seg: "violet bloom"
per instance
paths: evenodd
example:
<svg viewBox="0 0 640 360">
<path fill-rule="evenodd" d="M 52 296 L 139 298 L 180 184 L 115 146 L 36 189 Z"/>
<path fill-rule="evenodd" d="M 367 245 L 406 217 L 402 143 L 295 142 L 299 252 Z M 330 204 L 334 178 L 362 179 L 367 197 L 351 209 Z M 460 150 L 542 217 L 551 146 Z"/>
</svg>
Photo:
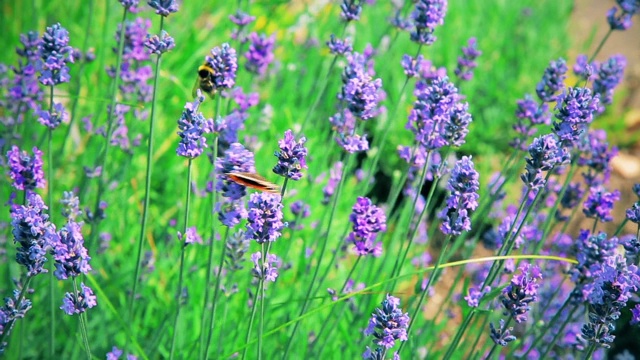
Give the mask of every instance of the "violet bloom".
<svg viewBox="0 0 640 360">
<path fill-rule="evenodd" d="M 27 195 L 27 205 L 16 206 L 11 213 L 13 230 L 12 231 L 14 242 L 19 245 L 17 250 L 16 257 L 17 263 L 26 267 L 28 277 L 34 276 L 40 273 L 45 273 L 48 271 L 43 267 L 46 260 L 46 252 L 52 238 L 55 238 L 55 226 L 48 221 L 49 217 L 45 212 L 48 208 L 44 203 L 38 194 L 32 192 Z"/>
<path fill-rule="evenodd" d="M 471 221 L 470 217 L 472 213 L 478 206 L 479 174 L 475 169 L 471 157 L 464 156 L 456 162 L 447 185 L 450 195 L 446 202 L 447 206 L 439 213 L 439 218 L 443 220 L 440 229 L 445 235 L 460 235 L 463 231 L 467 231 L 471 230 Z"/>
<path fill-rule="evenodd" d="M 620 192 L 616 190 L 612 192 L 606 192 L 604 188 L 600 187 L 594 187 L 590 189 L 590 193 L 584 204 L 583 212 L 587 218 L 593 218 L 603 222 L 609 222 L 613 220 L 611 213 L 613 209 L 615 202 L 620 199 Z"/>
<path fill-rule="evenodd" d="M 323 192 L 324 198 L 323 196 L 322 204 L 327 205 L 334 193 L 336 188 L 338 185 L 341 179 L 343 167 L 343 162 L 337 161 L 332 167 L 329 172 L 329 179 L 327 185 L 323 188 Z"/>
<path fill-rule="evenodd" d="M 268 66 L 274 61 L 274 54 L 273 54 L 276 38 L 274 33 L 268 37 L 264 34 L 259 34 L 253 31 L 248 38 L 250 42 L 248 51 L 244 55 L 247 60 L 244 67 L 250 72 L 262 76 L 266 74 Z"/>
<path fill-rule="evenodd" d="M 254 264 L 254 266 L 251 271 L 252 275 L 257 278 L 266 281 L 275 282 L 279 274 L 278 271 L 278 266 L 280 262 L 276 255 L 271 254 L 267 254 L 264 262 L 261 261 L 262 255 L 259 251 L 251 255 L 251 259 Z"/>
<path fill-rule="evenodd" d="M 15 145 L 7 152 L 7 156 L 9 171 L 9 175 L 13 181 L 12 186 L 19 190 L 27 190 L 32 191 L 36 188 L 44 188 L 46 183 L 44 177 L 42 157 L 42 152 L 36 147 L 32 148 L 33 156 L 29 155 L 26 151 L 22 151 Z"/>
<path fill-rule="evenodd" d="M 193 159 L 201 155 L 204 150 L 207 146 L 206 139 L 203 134 L 213 127 L 211 119 L 205 119 L 201 112 L 198 112 L 200 104 L 204 101 L 204 97 L 198 88 L 196 99 L 191 103 L 189 102 L 185 105 L 184 110 L 178 122 L 180 141 L 176 153 L 180 156 Z"/>
<path fill-rule="evenodd" d="M 463 56 L 458 57 L 458 61 L 456 69 L 454 71 L 455 75 L 461 80 L 466 81 L 473 79 L 473 70 L 477 67 L 477 63 L 474 61 L 483 53 L 477 49 L 477 43 L 476 39 L 472 37 L 468 41 L 467 47 L 462 47 Z"/>
<path fill-rule="evenodd" d="M 588 187 L 596 187 L 608 181 L 612 170 L 610 162 L 612 158 L 618 154 L 618 149 L 614 146 L 610 148 L 606 138 L 606 132 L 603 130 L 591 130 L 588 134 L 578 146 L 580 152 L 580 156 L 577 162 L 579 166 L 583 166 L 587 168 L 587 172 L 582 174 Z"/>
<path fill-rule="evenodd" d="M 65 191 L 63 194 L 63 199 L 59 202 L 63 205 L 63 209 L 61 211 L 62 215 L 67 219 L 72 221 L 76 221 L 78 219 L 82 216 L 82 211 L 80 208 L 79 199 L 75 193 L 71 191 Z"/>
<path fill-rule="evenodd" d="M 184 246 L 188 246 L 187 245 L 196 243 L 203 244 L 203 240 L 201 236 L 197 233 L 197 229 L 194 225 L 194 227 L 191 227 L 187 228 L 185 234 L 180 233 L 179 231 L 177 234 L 178 239 L 184 242 Z"/>
<path fill-rule="evenodd" d="M 568 69 L 566 65 L 566 61 L 562 58 L 555 61 L 551 61 L 548 67 L 545 71 L 541 80 L 536 87 L 536 92 L 540 100 L 544 102 L 552 102 L 556 100 L 556 95 L 564 86 L 564 81 L 566 78 L 566 73 Z"/>
<path fill-rule="evenodd" d="M 640 202 L 637 202 L 632 205 L 632 207 L 626 210 L 626 218 L 630 221 L 637 224 L 640 224 Z"/>
<path fill-rule="evenodd" d="M 343 0 L 343 1 L 340 7 L 341 9 L 341 18 L 347 22 L 358 20 L 362 11 L 361 0 Z"/>
<path fill-rule="evenodd" d="M 542 171 L 549 171 L 558 165 L 568 161 L 569 156 L 565 150 L 559 144 L 554 134 L 547 134 L 534 139 L 528 150 L 530 155 L 526 159 L 526 172 L 521 175 L 521 179 L 526 186 L 532 190 L 537 191 L 544 187 L 546 181 Z"/>
<path fill-rule="evenodd" d="M 218 178 L 216 183 L 217 187 L 216 191 L 222 191 L 222 196 L 234 200 L 238 200 L 246 194 L 246 189 L 245 187 L 230 180 L 225 174 L 232 172 L 255 172 L 255 162 L 253 153 L 245 148 L 241 143 L 233 143 L 224 154 L 224 158 L 220 158 L 216 160 L 216 173 Z"/>
<path fill-rule="evenodd" d="M 468 290 L 468 295 L 464 297 L 464 300 L 466 300 L 469 307 L 472 307 L 477 308 L 479 305 L 480 301 L 484 296 L 485 295 L 489 293 L 491 289 L 491 287 L 487 286 L 481 291 L 474 287 L 470 287 Z"/>
<path fill-rule="evenodd" d="M 352 45 L 349 43 L 348 39 L 342 40 L 338 38 L 333 34 L 330 35 L 330 40 L 326 43 L 329 49 L 331 54 L 338 56 L 342 56 L 353 51 Z"/>
<path fill-rule="evenodd" d="M 589 89 L 576 87 L 577 88 L 569 88 L 555 98 L 557 102 L 555 109 L 557 113 L 555 116 L 557 120 L 553 125 L 553 130 L 559 138 L 565 144 L 576 144 L 580 136 L 592 121 L 595 113 L 599 108 L 599 96 L 593 95 Z"/>
<path fill-rule="evenodd" d="M 250 244 L 250 240 L 246 239 L 244 230 L 239 230 L 230 236 L 225 245 L 226 249 L 224 262 L 227 270 L 230 271 L 237 271 L 243 269 L 242 263 L 245 259 L 244 258 L 245 254 L 248 252 Z"/>
<path fill-rule="evenodd" d="M 576 288 L 572 294 L 575 302 L 581 302 L 585 300 L 582 291 L 583 284 L 592 279 L 594 275 L 593 271 L 594 267 L 607 261 L 607 259 L 615 256 L 615 252 L 618 245 L 618 241 L 617 237 L 607 238 L 607 233 L 601 232 L 597 235 L 591 235 L 588 230 L 581 230 L 579 235 L 575 242 L 575 248 L 576 258 L 578 262 L 569 272 L 571 276 L 571 280 L 576 284 Z"/>
<path fill-rule="evenodd" d="M 367 120 L 377 115 L 379 111 L 378 104 L 380 101 L 379 92 L 382 86 L 382 79 L 375 79 L 368 73 L 366 65 L 362 61 L 364 60 L 358 52 L 349 57 L 349 64 L 345 69 L 343 76 L 343 84 L 341 92 L 338 96 L 338 99 L 344 102 L 348 110 L 356 117 L 363 120 Z"/>
<path fill-rule="evenodd" d="M 408 313 L 404 313 L 400 307 L 400 299 L 387 294 L 385 299 L 382 302 L 380 308 L 376 308 L 370 319 L 367 327 L 364 331 L 365 336 L 373 335 L 374 339 L 373 342 L 378 346 L 386 350 L 393 347 L 397 341 L 405 341 L 408 339 L 407 334 L 407 330 L 410 320 Z M 370 354 L 370 348 L 366 351 Z"/>
<path fill-rule="evenodd" d="M 213 69 L 213 74 L 212 78 L 214 87 L 217 89 L 231 89 L 235 84 L 237 69 L 237 61 L 236 52 L 228 43 L 224 43 L 219 47 L 214 47 L 211 51 L 211 56 L 206 56 L 205 61 L 206 65 L 212 69 Z"/>
<path fill-rule="evenodd" d="M 619 15 L 617 6 L 612 8 L 607 12 L 607 20 L 610 26 L 611 30 L 626 30 L 632 26 L 632 17 L 636 14 L 640 12 L 640 5 L 637 0 L 617 0 L 618 5 L 621 11 Z"/>
<path fill-rule="evenodd" d="M 626 59 L 623 55 L 616 55 L 611 57 L 605 62 L 600 65 L 597 71 L 595 79 L 593 83 L 593 89 L 594 93 L 600 95 L 601 103 L 605 105 L 613 103 L 613 93 L 615 88 L 619 85 L 623 78 L 625 68 L 627 64 Z"/>
<path fill-rule="evenodd" d="M 591 80 L 594 74 L 595 67 L 593 63 L 589 64 L 587 55 L 582 54 L 576 57 L 576 61 L 573 67 L 573 71 L 575 75 L 586 81 Z"/>
<path fill-rule="evenodd" d="M 640 288 L 640 277 L 637 266 L 633 265 L 627 266 L 625 261 L 620 255 L 610 258 L 594 267 L 594 282 L 585 286 L 583 290 L 589 304 L 589 322 L 583 325 L 580 339 L 588 342 L 594 346 L 609 348 L 615 337 L 612 333 L 615 329 L 615 323 L 628 302 Z"/>
<path fill-rule="evenodd" d="M 436 39 L 434 33 L 436 26 L 444 24 L 444 18 L 447 11 L 447 0 L 418 0 L 412 13 L 411 16 L 412 21 L 415 28 L 410 32 L 411 40 L 420 44 L 431 45 Z"/>
<path fill-rule="evenodd" d="M 246 234 L 246 239 L 253 240 L 260 244 L 267 242 L 275 242 L 281 235 L 281 231 L 287 225 L 282 222 L 283 216 L 281 199 L 280 195 L 267 193 L 258 192 L 251 195 L 248 205 L 248 218 Z"/>
<path fill-rule="evenodd" d="M 148 0 L 148 4 L 151 8 L 155 9 L 157 14 L 161 16 L 166 17 L 170 14 L 178 11 L 178 5 L 177 1 L 173 0 Z"/>
<path fill-rule="evenodd" d="M 121 38 L 124 37 L 122 60 L 120 71 L 120 78 L 121 80 L 120 91 L 125 94 L 125 98 L 130 99 L 134 99 L 141 102 L 150 102 L 153 88 L 148 82 L 153 76 L 153 72 L 151 66 L 145 63 L 150 60 L 150 52 L 145 46 L 146 37 L 151 25 L 151 21 L 147 19 L 137 18 L 133 21 L 129 21 L 125 22 L 124 27 L 119 25 L 115 37 L 116 43 L 119 43 Z M 116 74 L 116 70 L 114 66 L 110 66 L 107 70 L 107 74 L 113 78 Z M 117 53 L 119 48 L 114 47 L 112 52 Z M 116 110 L 121 105 L 116 105 Z"/>
<path fill-rule="evenodd" d="M 76 277 L 82 274 L 86 274 L 92 269 L 89 263 L 90 258 L 87 250 L 84 246 L 84 238 L 81 232 L 81 224 L 70 220 L 57 234 L 55 241 L 51 241 L 52 251 L 56 269 L 54 275 L 60 280 L 64 280 L 70 277 Z"/>
<path fill-rule="evenodd" d="M 235 24 L 240 27 L 243 27 L 249 24 L 255 20 L 255 17 L 248 14 L 239 10 L 237 10 L 235 14 L 229 15 L 229 19 Z"/>
<path fill-rule="evenodd" d="M 4 298 L 4 305 L 0 309 L 0 336 L 6 340 L 10 334 L 14 326 L 16 320 L 25 317 L 27 311 L 31 309 L 32 305 L 31 301 L 20 295 L 22 288 L 21 284 L 18 284 L 18 288 L 13 290 L 13 295 Z M 0 343 L 0 355 L 4 355 L 4 352 L 8 344 L 5 340 Z"/>
<path fill-rule="evenodd" d="M 39 48 L 40 61 L 37 66 L 40 73 L 39 81 L 46 86 L 54 86 L 61 83 L 69 82 L 70 78 L 69 73 L 68 62 L 73 62 L 72 49 L 68 44 L 69 40 L 69 32 L 58 23 L 48 27 L 43 35 Z"/>
<path fill-rule="evenodd" d="M 517 105 L 516 114 L 517 120 L 513 127 L 518 136 L 508 144 L 516 149 L 523 151 L 527 150 L 528 139 L 536 133 L 535 125 L 544 124 L 548 125 L 551 124 L 551 114 L 547 103 L 540 103 L 534 99 L 530 94 L 526 94 L 524 99 L 517 101 Z"/>
<path fill-rule="evenodd" d="M 71 293 L 67 292 L 63 300 L 63 304 L 60 308 L 68 315 L 72 315 L 77 314 L 84 313 L 87 309 L 95 307 L 97 304 L 97 299 L 92 290 L 92 289 L 84 285 L 84 283 L 81 283 L 81 289 L 76 293 Z"/>
<path fill-rule="evenodd" d="M 468 131 L 467 127 L 471 121 L 471 117 L 467 112 L 467 103 L 458 103 L 460 98 L 456 88 L 447 77 L 439 77 L 428 83 L 420 80 L 416 84 L 414 93 L 417 98 L 409 115 L 406 127 L 414 133 L 416 141 L 427 150 L 435 150 L 447 145 L 458 146 L 464 143 L 464 137 Z"/>
<path fill-rule="evenodd" d="M 631 325 L 635 325 L 640 323 L 640 304 L 636 304 L 634 308 L 631 309 L 632 315 L 632 319 L 630 322 Z"/>
<path fill-rule="evenodd" d="M 25 104 L 32 109 L 36 108 L 37 103 L 42 100 L 43 92 L 39 85 L 36 72 L 39 65 L 40 59 L 39 49 L 42 41 L 38 33 L 34 31 L 19 35 L 22 48 L 16 48 L 16 52 L 21 59 L 18 62 L 18 66 L 12 67 L 14 75 L 12 84 L 7 78 L 7 84 L 2 84 L 2 87 L 8 88 L 7 100 L 0 100 L 0 107 L 5 107 L 5 116 L 18 116 L 12 122 L 19 124 L 22 120 L 24 109 L 20 108 Z M 2 120 L 5 125 L 9 125 L 12 121 Z"/>
<path fill-rule="evenodd" d="M 139 0 L 119 0 L 120 3 L 127 11 L 134 12 L 137 7 L 139 3 Z"/>
<path fill-rule="evenodd" d="M 497 328 L 490 322 L 490 337 L 494 343 L 500 346 L 505 347 L 508 343 L 518 339 L 510 333 L 513 331 L 513 327 L 508 327 L 510 328 L 505 329 L 505 321 L 501 318 L 499 322 L 499 327 Z"/>
<path fill-rule="evenodd" d="M 150 50 L 153 54 L 161 55 L 166 52 L 172 50 L 175 46 L 174 40 L 166 31 L 162 30 L 161 36 L 155 35 L 151 35 L 147 34 L 146 40 L 144 46 Z"/>
<path fill-rule="evenodd" d="M 68 122 L 68 114 L 66 110 L 62 104 L 54 102 L 53 106 L 52 111 L 46 110 L 39 108 L 36 112 L 38 116 L 38 122 L 52 130 L 56 129 L 62 122 Z"/>
<path fill-rule="evenodd" d="M 537 301 L 537 290 L 540 285 L 538 282 L 542 281 L 542 275 L 538 266 L 529 264 L 521 264 L 518 269 L 522 272 L 512 278 L 510 285 L 503 289 L 501 297 L 501 301 L 505 309 L 504 315 L 510 315 L 517 323 L 521 323 L 527 320 L 527 312 L 531 309 L 529 303 Z"/>
<path fill-rule="evenodd" d="M 378 258 L 382 253 L 382 244 L 375 241 L 378 233 L 386 230 L 386 217 L 383 210 L 373 204 L 369 198 L 359 196 L 352 209 L 352 212 L 349 219 L 353 225 L 353 229 L 349 234 L 346 242 L 354 244 L 355 252 L 361 256 L 372 255 Z"/>
<path fill-rule="evenodd" d="M 408 78 L 412 78 L 419 77 L 422 69 L 424 67 L 425 61 L 423 55 L 418 55 L 415 59 L 409 55 L 406 54 L 402 56 L 401 65 L 403 69 L 405 74 Z"/>
<path fill-rule="evenodd" d="M 394 27 L 400 31 L 409 31 L 413 29 L 413 25 L 412 21 L 407 18 L 403 17 L 402 14 L 401 9 L 397 9 L 393 17 L 389 19 L 390 24 Z"/>
<path fill-rule="evenodd" d="M 284 135 L 284 138 L 278 141 L 280 151 L 276 151 L 274 155 L 278 158 L 278 163 L 273 167 L 273 172 L 277 174 L 295 181 L 300 180 L 302 177 L 301 169 L 307 169 L 306 158 L 308 153 L 307 149 L 304 145 L 306 138 L 302 136 L 297 142 L 291 130 L 287 130 Z"/>
</svg>

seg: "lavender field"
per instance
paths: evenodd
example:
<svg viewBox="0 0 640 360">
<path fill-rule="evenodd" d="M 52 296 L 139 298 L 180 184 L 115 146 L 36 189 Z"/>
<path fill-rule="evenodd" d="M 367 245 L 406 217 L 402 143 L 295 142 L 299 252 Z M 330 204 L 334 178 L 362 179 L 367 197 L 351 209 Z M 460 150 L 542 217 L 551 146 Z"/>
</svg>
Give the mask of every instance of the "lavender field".
<svg viewBox="0 0 640 360">
<path fill-rule="evenodd" d="M 640 0 L 616 0 L 592 25 L 592 36 L 572 32 L 570 21 L 575 5 L 571 1 L 433 0 L 250 0 L 197 2 L 168 0 L 77 1 L 11 0 L 0 3 L 4 51 L 0 58 L 0 273 L 0 359 L 34 359 L 640 359 L 640 178 L 624 178 L 612 166 L 634 168 L 638 161 L 619 157 L 637 150 L 640 134 L 631 119 L 640 113 L 632 102 L 628 59 L 605 51 L 607 42 L 637 28 Z"/>
</svg>

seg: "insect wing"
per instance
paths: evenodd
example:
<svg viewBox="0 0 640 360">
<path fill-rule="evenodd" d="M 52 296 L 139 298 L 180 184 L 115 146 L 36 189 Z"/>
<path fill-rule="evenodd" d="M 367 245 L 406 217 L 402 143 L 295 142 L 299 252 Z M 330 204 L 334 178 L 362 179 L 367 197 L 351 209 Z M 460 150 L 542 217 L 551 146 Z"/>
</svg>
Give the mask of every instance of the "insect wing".
<svg viewBox="0 0 640 360">
<path fill-rule="evenodd" d="M 241 172 L 232 172 L 226 174 L 229 179 L 243 186 L 255 189 L 260 191 L 272 193 L 277 194 L 279 193 L 279 189 L 278 185 L 270 182 L 261 176 L 257 174 L 253 173 Z"/>
</svg>

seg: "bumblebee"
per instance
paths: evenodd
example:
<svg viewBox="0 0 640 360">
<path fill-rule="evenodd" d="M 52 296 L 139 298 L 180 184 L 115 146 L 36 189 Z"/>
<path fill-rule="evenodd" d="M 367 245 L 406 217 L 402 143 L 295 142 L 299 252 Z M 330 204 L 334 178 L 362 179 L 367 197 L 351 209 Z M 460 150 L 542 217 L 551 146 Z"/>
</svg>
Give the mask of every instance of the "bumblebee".
<svg viewBox="0 0 640 360">
<path fill-rule="evenodd" d="M 197 89 L 200 89 L 204 93 L 208 94 L 212 99 L 216 93 L 216 89 L 214 85 L 215 70 L 206 63 L 206 62 L 198 68 L 198 77 L 194 86 L 192 93 L 195 98 L 197 95 Z"/>
</svg>

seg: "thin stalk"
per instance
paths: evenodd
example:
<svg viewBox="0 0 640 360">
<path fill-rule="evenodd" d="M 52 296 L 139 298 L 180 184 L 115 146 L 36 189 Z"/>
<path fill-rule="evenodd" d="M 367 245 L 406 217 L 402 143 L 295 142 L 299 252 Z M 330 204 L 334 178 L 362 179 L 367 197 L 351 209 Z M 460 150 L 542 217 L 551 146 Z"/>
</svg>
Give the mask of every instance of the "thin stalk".
<svg viewBox="0 0 640 360">
<path fill-rule="evenodd" d="M 92 359 L 92 357 L 89 343 L 88 336 L 86 320 L 86 313 L 84 312 L 79 314 L 79 322 L 81 331 L 81 335 L 85 349 L 87 357 L 87 359 Z M 73 285 L 75 294 L 79 294 L 76 277 L 73 277 Z"/>
<path fill-rule="evenodd" d="M 135 297 L 140 274 L 142 253 L 144 246 L 144 242 L 146 234 L 149 208 L 151 188 L 151 183 L 153 159 L 154 136 L 157 89 L 161 57 L 159 54 L 156 59 L 150 118 L 149 125 L 149 136 L 146 160 L 145 193 L 144 195 L 140 234 L 138 239 L 138 243 L 132 291 L 129 298 L 129 304 L 127 316 L 127 322 L 131 327 L 133 324 L 133 316 Z M 160 28 L 160 33 L 162 30 L 164 17 L 161 17 Z M 119 76 L 119 67 L 118 65 L 116 76 L 116 83 Z M 115 94 L 112 103 L 112 107 L 115 103 Z M 113 111 L 113 107 L 109 113 L 110 118 Z M 123 18 L 123 32 L 124 30 L 124 16 Z M 111 127 L 111 121 L 109 121 L 109 127 Z M 124 34 L 120 37 L 124 39 Z M 107 142 L 107 148 L 110 146 Z M 191 165 L 191 159 L 188 164 Z M 103 175 L 105 170 L 103 166 Z M 126 9 L 124 15 L 126 17 Z M 100 184 L 104 183 L 100 180 Z M 190 188 L 190 180 L 188 185 Z M 189 173 L 189 177 L 192 175 Z"/>
<path fill-rule="evenodd" d="M 494 343 L 489 352 L 485 358 L 486 359 L 490 359 L 497 348 L 498 344 L 494 342 Z M 512 320 L 512 318 L 514 317 L 510 316 L 501 328 L 501 333 L 503 333 L 508 327 L 508 326 Z"/>
<path fill-rule="evenodd" d="M 548 322 L 546 324 L 539 333 L 540 335 L 536 337 L 532 343 L 527 351 L 523 354 L 523 358 L 527 358 L 531 350 L 535 349 L 538 345 L 543 339 L 544 335 L 550 330 L 552 326 L 555 326 L 562 315 L 564 311 L 570 304 L 570 298 L 567 298 L 561 307 L 554 315 L 552 319 Z"/>
<path fill-rule="evenodd" d="M 184 274 L 185 250 L 188 244 L 186 243 L 187 237 L 187 228 L 189 216 L 190 205 L 191 187 L 192 169 L 193 159 L 189 159 L 187 172 L 186 193 L 184 221 L 184 231 L 182 235 L 184 239 L 184 243 L 182 245 L 179 268 L 179 277 L 177 293 L 177 308 L 174 320 L 170 354 L 169 359 L 171 360 L 174 358 L 175 346 L 178 329 L 178 323 L 180 312 L 182 305 L 182 289 Z"/>
<path fill-rule="evenodd" d="M 245 339 L 245 344 L 249 343 L 251 338 L 251 334 L 255 317 L 257 310 L 257 304 L 259 300 L 259 297 L 262 292 L 262 288 L 264 284 L 263 280 L 258 282 L 258 290 L 256 293 L 256 297 L 252 305 L 252 309 L 248 327 Z M 242 360 L 246 359 L 247 353 L 250 346 L 245 346 L 243 351 Z"/>
<path fill-rule="evenodd" d="M 56 316 L 55 312 L 56 308 L 54 303 L 55 295 L 55 289 L 56 279 L 54 273 L 55 270 L 54 261 L 50 261 L 49 291 L 50 299 L 49 303 L 50 321 L 49 352 L 50 358 L 54 358 L 55 352 Z M 47 148 L 48 155 L 47 192 L 47 200 L 49 208 L 50 221 L 53 221 L 54 214 L 53 199 L 53 162 L 52 145 L 53 129 L 48 128 Z M 50 85 L 50 102 L 49 113 L 51 113 L 53 109 L 53 103 L 54 87 Z"/>
<path fill-rule="evenodd" d="M 204 355 L 205 359 L 208 357 L 211 341 L 215 327 L 215 320 L 214 322 L 217 306 L 217 301 L 219 293 L 220 283 L 222 268 L 224 264 L 224 259 L 226 255 L 226 244 L 228 239 L 229 233 L 229 229 L 227 226 L 224 236 L 222 240 L 223 247 L 221 253 L 217 270 L 216 279 L 214 286 L 214 294 L 211 313 L 210 312 L 209 325 L 209 333 L 207 339 Z"/>
<path fill-rule="evenodd" d="M 604 45 L 611 34 L 612 34 L 613 30 L 611 29 L 610 29 L 601 41 L 591 57 L 590 58 L 588 62 L 589 63 L 591 63 L 595 58 L 601 50 Z"/>
<path fill-rule="evenodd" d="M 12 330 L 15 325 L 17 318 L 14 317 L 10 322 L 4 325 L 2 334 L 0 334 L 0 344 L 8 341 L 7 337 L 8 337 Z M 20 305 L 23 301 L 28 288 L 31 281 L 32 277 L 27 277 L 25 282 L 18 296 L 16 304 Z"/>
<path fill-rule="evenodd" d="M 568 316 L 565 320 L 560 328 L 557 332 L 554 337 L 540 357 L 540 359 L 545 359 L 548 353 L 553 347 L 561 335 L 564 329 L 572 319 L 575 312 L 578 308 L 579 307 L 574 307 L 571 311 Z"/>
<path fill-rule="evenodd" d="M 111 100 L 108 108 L 107 127 L 104 149 L 100 161 L 101 173 L 98 179 L 98 186 L 95 205 L 94 208 L 94 214 L 98 213 L 102 195 L 106 185 L 106 167 L 105 167 L 108 156 L 113 126 L 112 118 L 115 111 L 117 90 L 121 72 L 121 64 L 123 55 L 125 38 L 124 34 L 126 17 L 128 12 L 126 6 L 123 11 L 123 14 L 121 22 L 121 34 L 118 46 L 118 54 L 116 58 L 116 65 L 114 79 L 110 88 Z M 89 244 L 93 244 L 98 232 L 97 229 L 99 221 L 97 219 L 91 222 L 91 232 L 89 240 Z M 153 96 L 155 100 L 155 86 L 154 88 Z M 150 122 L 153 123 L 153 114 Z M 154 103 L 152 103 L 152 115 L 153 113 L 153 107 Z M 156 79 L 157 77 L 157 70 L 156 72 Z"/>
<path fill-rule="evenodd" d="M 76 111 L 80 95 L 82 75 L 86 66 L 87 61 L 82 61 L 79 68 L 75 83 L 76 94 L 71 109 L 71 118 L 67 127 L 61 148 L 60 154 L 63 155 L 71 130 L 76 118 L 77 111 Z M 90 37 L 90 31 L 93 25 L 94 1 L 92 0 L 88 0 L 88 10 L 87 21 L 85 29 L 85 36 L 82 47 L 83 56 L 86 54 Z"/>
<path fill-rule="evenodd" d="M 258 299 L 260 303 L 260 315 L 258 331 L 258 354 L 257 356 L 258 360 L 261 360 L 262 358 L 263 341 L 262 341 L 264 329 L 264 322 L 265 300 L 265 295 L 264 276 L 262 276 L 259 281 L 262 283 L 260 287 L 261 288 L 260 295 Z M 261 244 L 262 255 L 261 262 L 263 271 L 265 269 L 264 265 L 267 257 L 268 250 L 265 250 L 265 243 Z M 271 243 L 268 244 L 271 245 Z"/>
<path fill-rule="evenodd" d="M 439 274 L 439 268 L 443 260 L 446 253 L 447 248 L 452 238 L 452 235 L 448 235 L 444 243 L 440 253 L 437 261 L 431 273 L 425 289 L 421 293 L 419 300 L 416 306 L 413 315 L 409 317 L 414 320 L 414 321 L 410 321 L 406 331 L 408 338 L 412 328 L 416 318 L 419 313 L 429 288 L 430 287 L 435 285 L 434 281 Z M 402 350 L 406 342 L 402 342 L 398 351 L 398 355 Z"/>
<path fill-rule="evenodd" d="M 346 176 L 347 170 L 351 165 L 352 154 L 350 153 L 346 155 L 346 159 L 338 186 L 333 196 L 333 200 L 326 232 L 327 236 L 325 236 L 321 243 L 321 248 L 318 260 L 318 262 L 314 268 L 313 275 L 306 292 L 305 298 L 299 314 L 299 317 L 303 315 L 307 308 L 315 282 L 317 278 L 326 249 L 328 240 L 338 201 Z M 290 336 L 289 337 L 283 358 L 287 358 L 297 330 L 301 322 L 296 322 Z M 322 232 L 318 232 L 319 235 Z"/>
<path fill-rule="evenodd" d="M 327 72 L 327 75 L 323 77 L 324 81 L 323 81 L 321 89 L 317 94 L 318 94 L 314 101 L 314 102 L 307 112 L 307 113 L 300 127 L 300 130 L 297 132 L 296 137 L 303 133 L 307 124 L 311 117 L 311 115 L 315 110 L 322 98 L 323 98 L 328 86 L 330 75 L 334 68 L 338 58 L 339 57 L 335 56 L 332 61 Z M 311 89 L 318 89 L 315 86 Z"/>
</svg>

